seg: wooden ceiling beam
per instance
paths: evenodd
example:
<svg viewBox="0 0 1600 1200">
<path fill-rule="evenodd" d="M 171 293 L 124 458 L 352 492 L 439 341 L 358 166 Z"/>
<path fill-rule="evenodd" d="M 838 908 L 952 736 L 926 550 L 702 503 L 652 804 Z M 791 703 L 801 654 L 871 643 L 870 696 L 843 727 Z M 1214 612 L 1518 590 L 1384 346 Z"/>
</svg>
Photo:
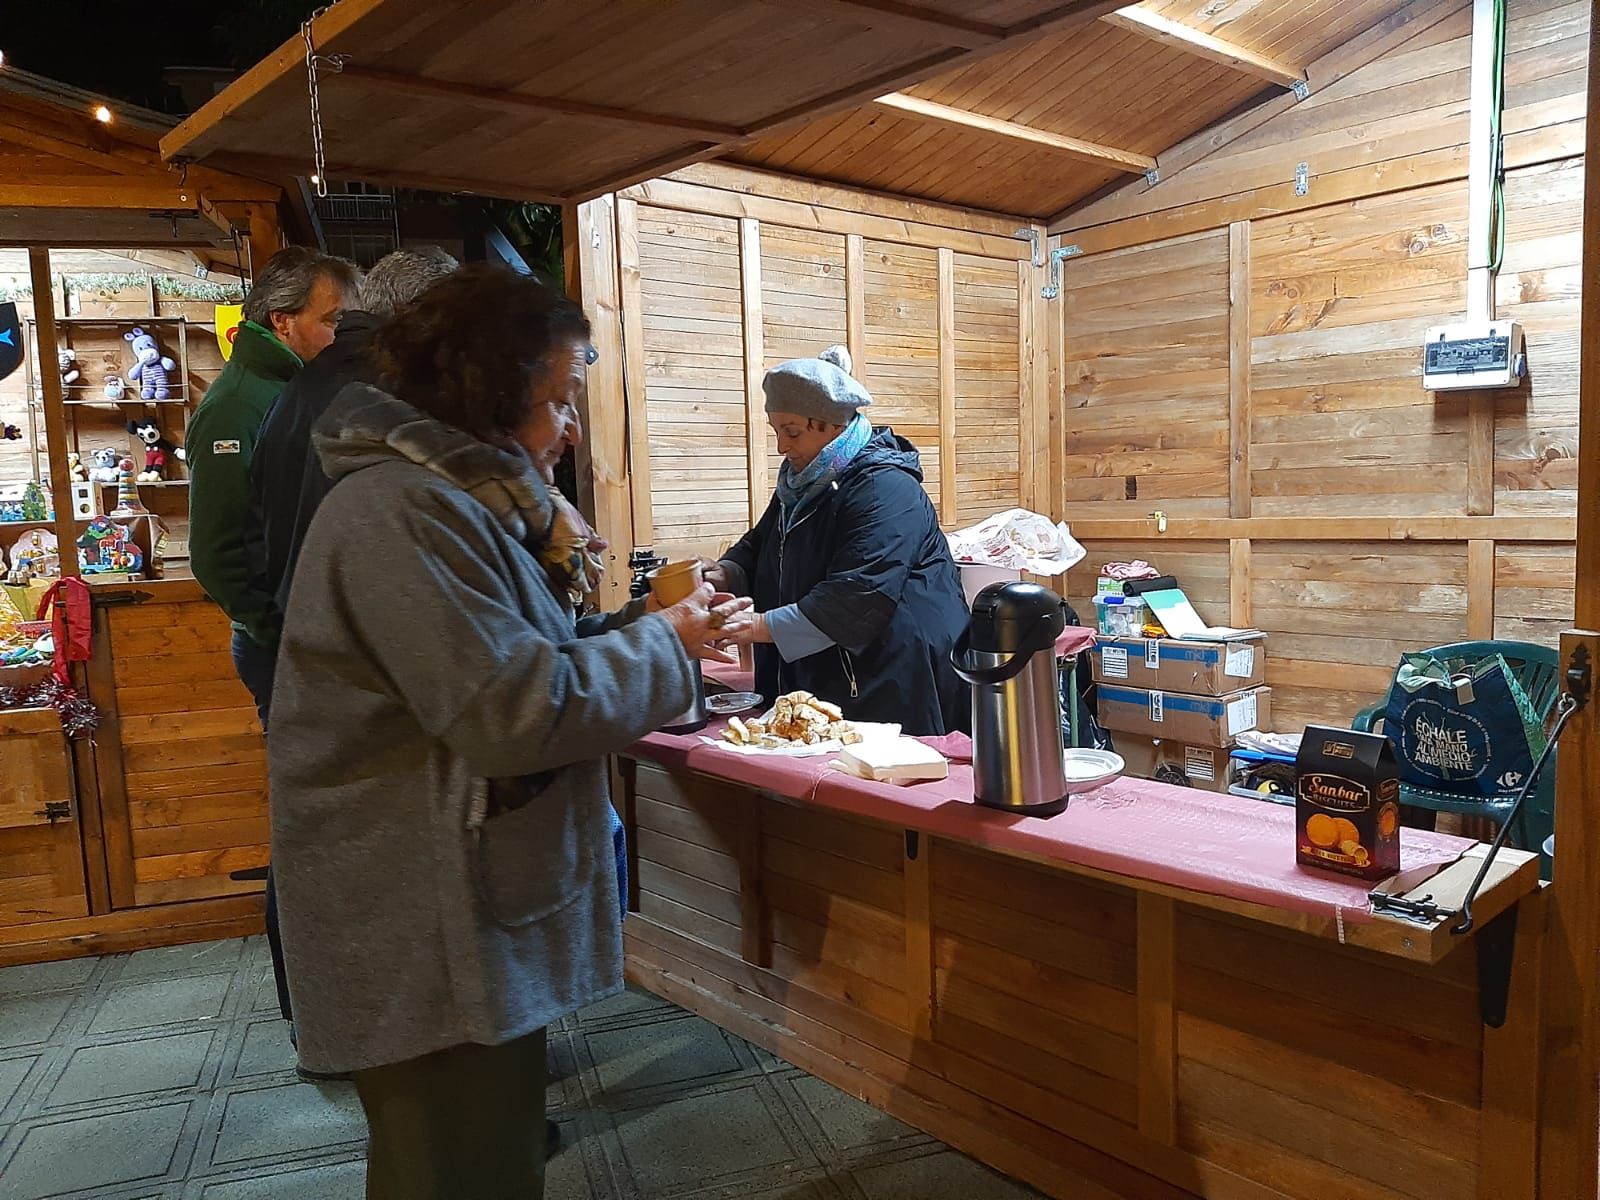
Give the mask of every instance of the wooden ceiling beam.
<svg viewBox="0 0 1600 1200">
<path fill-rule="evenodd" d="M 1083 161 L 1132 173 L 1141 174 L 1155 167 L 1157 161 L 1152 157 L 1132 152 L 941 104 L 903 93 L 893 93 L 876 99 L 877 104 L 911 116 L 945 123 L 1046 147 Z"/>
<path fill-rule="evenodd" d="M 1100 18 L 1105 22 L 1136 34 L 1177 48 L 1190 54 L 1269 81 L 1290 89 L 1305 79 L 1303 72 L 1232 43 L 1134 5 L 1124 8 Z"/>
<path fill-rule="evenodd" d="M 864 24 L 926 38 L 944 45 L 975 49 L 1001 42 L 1008 36 L 1005 28 L 970 20 L 896 0 L 789 0 L 789 6 L 818 12 L 830 17 L 856 10 Z"/>
<path fill-rule="evenodd" d="M 492 180 L 419 173 L 403 167 L 379 167 L 352 161 L 336 160 L 324 163 L 329 179 L 348 179 L 448 194 L 463 193 L 558 205 L 566 201 L 559 195 L 511 189 Z M 221 152 L 211 158 L 219 166 L 269 179 L 287 181 L 308 176 L 311 165 L 309 154 L 305 159 L 285 155 L 265 155 L 246 152 Z"/>
<path fill-rule="evenodd" d="M 347 63 L 336 73 L 330 72 L 321 76 L 325 83 L 340 81 L 368 83 L 388 90 L 425 99 L 462 100 L 500 111 L 575 118 L 622 125 L 663 129 L 708 142 L 722 142 L 739 138 L 744 131 L 734 126 L 669 115 L 599 105 L 557 97 L 535 95 L 364 67 L 354 63 Z"/>
</svg>

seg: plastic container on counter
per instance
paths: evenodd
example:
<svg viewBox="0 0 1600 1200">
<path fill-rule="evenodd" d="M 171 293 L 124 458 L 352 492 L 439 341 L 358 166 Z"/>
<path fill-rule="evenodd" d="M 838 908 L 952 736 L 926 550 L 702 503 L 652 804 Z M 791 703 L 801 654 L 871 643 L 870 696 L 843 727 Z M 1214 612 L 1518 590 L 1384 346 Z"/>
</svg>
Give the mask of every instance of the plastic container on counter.
<svg viewBox="0 0 1600 1200">
<path fill-rule="evenodd" d="M 1107 636 L 1136 638 L 1142 636 L 1146 617 L 1146 604 L 1142 597 L 1106 594 L 1094 596 L 1098 632 Z"/>
</svg>

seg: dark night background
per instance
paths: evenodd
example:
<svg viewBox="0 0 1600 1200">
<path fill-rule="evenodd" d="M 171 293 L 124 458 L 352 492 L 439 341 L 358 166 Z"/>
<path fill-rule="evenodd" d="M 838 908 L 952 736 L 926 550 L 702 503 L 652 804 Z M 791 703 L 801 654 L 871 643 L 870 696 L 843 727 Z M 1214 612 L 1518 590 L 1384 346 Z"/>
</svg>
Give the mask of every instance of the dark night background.
<svg viewBox="0 0 1600 1200">
<path fill-rule="evenodd" d="M 244 70 L 297 32 L 300 22 L 321 5 L 310 0 L 176 0 L 139 4 L 118 0 L 38 0 L 26 6 L 18 0 L 7 0 L 0 22 L 0 48 L 10 65 L 162 112 L 178 114 L 185 110 L 177 89 L 163 81 L 163 71 L 170 67 L 215 67 Z"/>
</svg>

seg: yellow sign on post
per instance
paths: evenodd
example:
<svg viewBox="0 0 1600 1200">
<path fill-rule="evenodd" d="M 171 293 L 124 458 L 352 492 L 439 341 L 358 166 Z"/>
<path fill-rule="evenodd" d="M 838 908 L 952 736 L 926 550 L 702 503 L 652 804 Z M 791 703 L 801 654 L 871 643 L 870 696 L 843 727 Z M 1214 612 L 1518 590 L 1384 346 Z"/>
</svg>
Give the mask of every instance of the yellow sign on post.
<svg viewBox="0 0 1600 1200">
<path fill-rule="evenodd" d="M 242 321 L 242 305 L 215 305 L 215 331 L 220 351 L 224 361 L 230 360 L 235 336 Z"/>
</svg>

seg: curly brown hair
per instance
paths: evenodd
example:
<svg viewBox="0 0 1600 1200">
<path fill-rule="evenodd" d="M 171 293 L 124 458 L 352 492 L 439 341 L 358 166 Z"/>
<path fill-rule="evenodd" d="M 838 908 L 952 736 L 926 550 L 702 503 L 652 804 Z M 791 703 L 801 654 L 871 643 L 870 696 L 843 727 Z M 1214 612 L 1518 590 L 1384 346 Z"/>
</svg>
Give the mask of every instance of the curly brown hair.
<svg viewBox="0 0 1600 1200">
<path fill-rule="evenodd" d="M 385 386 L 400 399 L 435 418 L 462 429 L 487 442 L 503 443 L 528 420 L 534 406 L 532 383 L 547 368 L 546 355 L 553 347 L 573 341 L 588 342 L 590 326 L 579 305 L 535 279 L 497 266 L 474 264 L 458 269 L 432 285 L 379 330 L 372 349 Z"/>
</svg>

